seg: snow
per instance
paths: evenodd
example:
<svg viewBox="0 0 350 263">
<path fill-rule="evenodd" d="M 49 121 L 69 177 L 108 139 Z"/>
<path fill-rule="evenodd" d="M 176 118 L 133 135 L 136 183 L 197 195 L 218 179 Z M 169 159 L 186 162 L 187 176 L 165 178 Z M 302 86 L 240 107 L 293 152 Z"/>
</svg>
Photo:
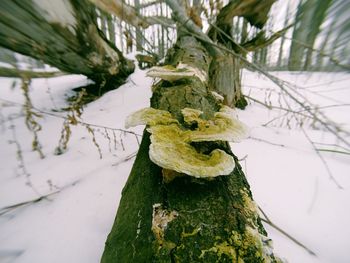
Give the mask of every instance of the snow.
<svg viewBox="0 0 350 263">
<path fill-rule="evenodd" d="M 67 106 L 66 98 L 74 87 L 86 85 L 88 81 L 84 76 L 69 75 L 48 79 L 34 79 L 30 86 L 30 94 L 34 107 L 56 116 L 44 114 L 38 121 L 43 128 L 38 134 L 46 158 L 41 160 L 37 153 L 31 151 L 32 135 L 25 126 L 21 105 L 24 101 L 19 79 L 0 78 L 0 208 L 36 199 L 40 196 L 55 193 L 40 201 L 16 208 L 0 216 L 0 262 L 98 262 L 104 249 L 104 243 L 113 223 L 123 187 L 127 179 L 134 160 L 131 156 L 138 150 L 138 144 L 134 135 L 116 131 L 116 146 L 113 140 L 113 133 L 108 129 L 108 139 L 104 128 L 95 131 L 96 140 L 101 150 L 103 158 L 99 159 L 99 154 L 87 129 L 81 126 L 71 126 L 72 133 L 67 152 L 61 155 L 53 155 L 60 137 L 63 118 L 68 113 L 60 110 Z M 323 164 L 302 132 L 292 123 L 292 129 L 288 129 L 283 120 L 276 120 L 266 127 L 262 125 L 283 112 L 276 110 L 269 110 L 253 101 L 246 110 L 237 112 L 240 120 L 250 127 L 250 138 L 232 145 L 233 152 L 241 159 L 241 163 L 252 189 L 255 200 L 274 223 L 315 252 L 318 256 L 313 256 L 269 225 L 265 225 L 269 235 L 273 239 L 276 254 L 290 262 L 312 263 L 317 262 L 349 262 L 350 230 L 347 225 L 350 220 L 349 202 L 350 198 L 349 156 L 332 153 L 323 153 L 335 179 L 342 186 L 342 190 L 332 181 Z M 145 77 L 145 72 L 138 69 L 129 78 L 128 82 L 116 90 L 111 91 L 85 107 L 82 118 L 86 123 L 114 128 L 124 129 L 124 121 L 130 113 L 149 106 L 152 79 Z M 316 73 L 310 74 L 282 72 L 271 73 L 298 86 L 300 91 L 319 106 L 341 104 L 345 105 L 323 109 L 328 116 L 348 128 L 350 124 L 348 111 L 350 95 L 349 83 L 350 74 L 340 73 Z M 255 73 L 244 72 L 245 93 L 252 97 L 276 103 L 278 99 L 277 88 L 269 81 Z M 335 143 L 335 139 L 327 132 L 308 125 L 303 128 L 311 138 L 318 142 Z M 26 171 L 30 176 L 24 174 L 16 155 L 17 148 L 11 127 L 14 127 L 16 138 L 22 153 Z M 136 127 L 133 131 L 142 135 L 142 127 Z"/>
<path fill-rule="evenodd" d="M 0 67 L 8 68 L 12 68 L 13 66 L 11 64 L 4 62 L 0 62 Z"/>
<path fill-rule="evenodd" d="M 43 14 L 46 20 L 52 23 L 60 23 L 62 26 L 67 27 L 76 26 L 76 20 L 74 15 L 75 15 L 73 8 L 70 2 L 66 0 L 47 1 L 39 0 L 34 0 L 34 2 L 37 6 L 38 9 L 41 9 L 41 14 Z"/>
</svg>

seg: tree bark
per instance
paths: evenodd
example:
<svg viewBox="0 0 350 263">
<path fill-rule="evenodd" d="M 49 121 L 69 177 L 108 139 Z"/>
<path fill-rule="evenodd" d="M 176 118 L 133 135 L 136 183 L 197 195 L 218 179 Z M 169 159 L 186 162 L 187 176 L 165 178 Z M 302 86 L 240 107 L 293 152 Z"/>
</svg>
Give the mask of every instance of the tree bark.
<svg viewBox="0 0 350 263">
<path fill-rule="evenodd" d="M 300 2 L 296 16 L 296 22 L 293 33 L 293 39 L 290 51 L 288 66 L 288 70 L 295 71 L 306 70 L 309 68 L 311 61 L 312 50 L 315 41 L 320 29 L 320 27 L 325 18 L 326 12 L 332 1 L 330 0 L 308 0 L 304 2 Z"/>
<path fill-rule="evenodd" d="M 242 17 L 248 21 L 251 25 L 261 29 L 265 24 L 268 18 L 268 13 L 275 0 L 259 1 L 242 1 L 234 0 L 221 9 L 221 10 L 217 17 L 215 25 L 211 27 L 208 33 L 209 36 L 212 40 L 244 57 L 246 54 L 246 49 L 245 44 L 251 41 L 246 39 L 239 45 L 233 41 L 231 32 L 233 27 L 232 22 L 233 16 Z M 243 109 L 246 107 L 247 103 L 241 90 L 241 84 L 240 77 L 243 66 L 239 58 L 228 52 L 224 52 L 224 55 L 220 57 L 216 57 L 212 62 L 210 75 L 210 86 L 222 95 L 223 95 L 225 99 L 224 103 L 229 106 Z M 260 47 L 254 43 L 250 47 L 254 50 Z M 241 49 L 243 45 L 245 49 Z"/>
<path fill-rule="evenodd" d="M 122 192 L 122 197 L 113 227 L 108 237 L 101 262 L 107 263 L 114 262 L 269 262 L 276 262 L 257 211 L 256 206 L 252 199 L 249 185 L 236 158 L 231 151 L 228 142 L 210 142 L 199 143 L 194 146 L 199 150 L 207 152 L 219 148 L 232 156 L 236 164 L 235 168 L 229 175 L 216 177 L 211 180 L 199 179 L 182 174 L 171 181 L 165 180 L 165 176 L 169 171 L 157 166 L 150 160 L 148 151 L 150 143 L 149 133 L 145 131 L 139 151 L 127 183 Z M 154 85 L 151 107 L 168 111 L 183 124 L 181 109 L 186 108 L 191 108 L 203 111 L 204 118 L 209 119 L 220 109 L 220 103 L 212 94 L 204 82 L 196 78 L 178 80 L 173 83 L 162 81 Z M 175 66 L 180 62 L 208 73 L 210 60 L 207 51 L 193 36 L 181 36 L 173 49 L 169 52 L 165 63 Z"/>
<path fill-rule="evenodd" d="M 98 83 L 114 83 L 117 79 L 124 78 L 133 71 L 134 65 L 123 57 L 121 53 L 111 44 L 110 44 L 101 31 L 97 28 L 95 14 L 92 10 L 96 7 L 86 0 L 79 1 L 69 0 L 58 0 L 54 1 L 32 0 L 25 1 L 15 0 L 4 0 L 0 2 L 0 45 L 19 53 L 38 59 L 61 70 L 66 72 L 86 75 L 88 77 Z"/>
</svg>

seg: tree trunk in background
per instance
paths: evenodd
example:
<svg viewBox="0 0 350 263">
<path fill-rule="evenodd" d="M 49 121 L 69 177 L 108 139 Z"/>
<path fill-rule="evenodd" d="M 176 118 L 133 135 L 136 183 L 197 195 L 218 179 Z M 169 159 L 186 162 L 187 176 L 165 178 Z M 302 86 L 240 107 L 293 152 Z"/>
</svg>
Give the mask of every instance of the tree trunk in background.
<svg viewBox="0 0 350 263">
<path fill-rule="evenodd" d="M 280 69 L 286 65 L 282 65 L 283 51 L 283 49 L 286 37 L 285 38 L 286 33 L 286 31 L 282 36 L 280 45 L 278 57 L 277 64 L 277 69 Z M 286 28 L 289 22 L 290 10 L 290 3 L 289 1 L 287 6 L 286 13 L 286 14 L 284 22 L 283 28 Z"/>
<path fill-rule="evenodd" d="M 209 86 L 214 90 L 220 94 L 224 96 L 224 103 L 231 107 L 237 107 L 243 109 L 247 104 L 247 103 L 241 91 L 241 82 L 240 77 L 242 68 L 241 61 L 232 54 L 223 50 L 224 56 L 215 58 L 212 62 L 209 73 L 211 77 L 209 81 Z M 209 34 L 210 37 L 230 50 L 234 50 L 239 53 L 239 52 L 232 43 L 225 35 L 231 36 L 232 24 L 218 24 L 217 27 L 224 31 L 222 32 L 216 32 L 214 37 L 214 34 Z"/>
<path fill-rule="evenodd" d="M 241 36 L 241 41 L 239 42 L 244 43 L 247 41 L 248 37 L 248 33 L 247 29 L 248 25 L 248 21 L 245 19 L 243 19 L 242 29 Z M 244 54 L 245 59 L 246 58 L 246 54 Z"/>
<path fill-rule="evenodd" d="M 242 1 L 234 0 L 221 9 L 221 10 L 217 17 L 215 25 L 210 28 L 208 35 L 213 41 L 218 43 L 228 49 L 244 57 L 246 52 L 232 40 L 232 21 L 233 17 L 242 17 L 248 21 L 253 26 L 260 29 L 264 26 L 267 20 L 269 11 L 275 0 L 255 1 Z M 243 65 L 238 57 L 224 50 L 224 57 L 218 57 L 213 60 L 210 69 L 210 77 L 211 75 L 209 86 L 225 97 L 224 103 L 229 106 L 244 109 L 247 104 L 247 102 L 241 90 L 241 82 L 240 77 Z"/>
<path fill-rule="evenodd" d="M 254 64 L 258 64 L 259 62 L 259 53 L 260 53 L 258 49 L 256 52 L 255 50 L 252 57 L 253 61 Z"/>
<path fill-rule="evenodd" d="M 100 11 L 101 28 L 101 30 L 106 38 L 107 37 L 108 27 L 107 28 L 106 14 L 107 16 L 106 12 L 102 11 Z"/>
<path fill-rule="evenodd" d="M 163 25 L 160 25 L 161 31 L 161 36 L 159 40 L 160 41 L 160 45 L 159 43 L 160 48 L 158 56 L 159 58 L 163 58 L 165 55 L 165 51 L 166 49 L 165 44 L 166 46 L 165 34 L 165 30 Z M 165 15 L 163 13 L 163 8 L 162 4 L 158 5 L 160 6 L 160 16 L 161 16 Z"/>
<path fill-rule="evenodd" d="M 312 22 L 310 26 L 310 32 L 308 36 L 307 43 L 310 47 L 314 47 L 314 45 L 316 38 L 320 31 L 321 26 L 326 16 L 328 8 L 329 8 L 333 0 L 323 0 L 321 1 L 319 0 L 316 5 L 315 10 L 313 14 L 313 18 Z M 309 47 L 306 52 L 306 56 L 303 70 L 304 69 L 305 71 L 309 70 L 312 62 L 312 58 L 313 50 Z"/>
<path fill-rule="evenodd" d="M 331 65 L 336 65 L 335 61 L 339 61 L 341 63 L 345 65 L 349 65 L 349 57 L 343 54 L 349 51 L 350 47 L 350 34 L 349 30 L 350 26 L 350 19 L 349 15 L 350 5 L 350 1 L 338 0 L 333 0 L 333 2 L 329 12 L 330 17 L 335 17 L 337 21 L 335 23 L 334 29 L 331 33 L 331 44 L 327 46 L 326 53 L 330 54 L 330 58 L 329 62 L 332 62 L 328 65 L 328 69 L 334 70 Z M 348 71 L 349 67 L 346 67 Z"/>
<path fill-rule="evenodd" d="M 135 27 L 136 35 L 136 51 L 140 51 L 139 52 L 143 51 L 143 39 L 142 32 L 140 27 Z M 139 15 L 140 13 L 140 1 L 138 0 L 134 0 L 134 4 L 136 13 Z"/>
<path fill-rule="evenodd" d="M 263 66 L 264 67 L 266 66 L 267 62 L 267 56 L 268 52 L 267 48 L 263 48 L 259 50 L 260 52 L 260 58 L 259 65 Z"/>
<path fill-rule="evenodd" d="M 241 84 L 240 77 L 241 67 L 239 59 L 235 58 L 234 55 L 228 52 L 224 52 L 224 56 L 218 58 L 214 58 L 211 65 L 210 74 L 211 78 L 210 79 L 209 86 L 214 90 L 220 94 L 224 96 L 224 103 L 231 107 L 235 107 L 237 103 L 244 98 L 241 91 Z M 224 46 L 230 50 L 239 51 L 235 46 L 229 36 L 232 36 L 232 30 L 233 28 L 231 20 L 227 21 L 221 18 L 220 14 L 225 14 L 225 10 L 230 8 L 227 7 L 229 6 L 225 6 L 218 15 L 217 20 L 216 27 L 211 28 L 208 34 L 211 39 L 215 42 L 219 43 Z M 236 28 L 240 27 L 239 26 L 239 19 L 236 24 L 237 24 Z"/>
<path fill-rule="evenodd" d="M 116 38 L 115 25 L 115 21 L 112 15 L 108 14 L 107 15 L 107 21 L 109 36 L 109 40 L 115 47 L 116 45 Z"/>
<path fill-rule="evenodd" d="M 79 1 L 69 0 L 46 1 L 42 0 L 23 1 L 19 0 L 2 0 L 0 3 L 0 45 L 19 53 L 33 57 L 42 61 L 63 71 L 71 73 L 82 74 L 100 84 L 109 83 L 114 84 L 131 73 L 134 69 L 134 65 L 123 57 L 121 53 L 114 46 L 110 44 L 98 29 L 96 23 L 96 19 L 93 10 L 96 7 L 88 1 L 84 0 Z"/>
<path fill-rule="evenodd" d="M 306 27 L 300 27 L 301 22 L 302 10 L 302 0 L 299 0 L 299 3 L 295 19 L 295 24 L 293 30 L 292 40 L 290 49 L 289 53 L 288 64 L 288 70 L 297 71 L 297 70 L 301 70 L 302 64 L 302 59 L 304 55 L 304 48 L 306 48 L 297 41 L 301 41 L 295 37 L 299 36 L 297 37 L 301 39 L 306 39 L 307 29 Z M 306 16 L 307 19 L 310 16 Z"/>
<path fill-rule="evenodd" d="M 330 37 L 333 32 L 333 29 L 338 20 L 336 16 L 332 21 L 330 25 L 327 30 L 326 35 L 322 44 L 321 47 L 317 56 L 317 63 L 316 61 L 317 68 L 318 70 L 322 70 L 324 65 L 323 66 L 324 60 L 324 58 L 322 54 L 326 53 L 326 48 L 327 48 Z"/>
<path fill-rule="evenodd" d="M 121 50 L 124 54 L 124 49 L 123 38 L 124 34 L 123 36 L 123 26 L 121 21 L 118 21 L 118 28 L 119 38 L 119 42 L 121 49 Z"/>
<path fill-rule="evenodd" d="M 330 5 L 332 0 L 308 0 L 304 2 L 299 4 L 297 13 L 296 18 L 296 24 L 294 28 L 292 46 L 291 44 L 288 66 L 289 70 L 293 71 L 306 70 L 309 68 L 311 62 L 312 50 L 316 38 L 320 30 L 320 26 L 324 20 L 327 10 Z"/>
<path fill-rule="evenodd" d="M 246 179 L 236 157 L 232 153 L 228 144 L 224 142 L 200 143 L 209 152 L 218 147 L 235 158 L 236 168 L 229 175 L 216 177 L 211 180 L 199 179 L 185 175 L 176 178 L 168 183 L 162 177 L 167 172 L 150 161 L 148 152 L 150 143 L 149 133 L 145 131 L 139 151 L 127 183 L 122 192 L 122 197 L 113 227 L 108 237 L 101 262 L 105 263 L 120 262 L 277 262 L 268 245 L 269 241 L 266 237 L 266 232 L 262 225 Z M 183 124 L 181 109 L 187 107 L 203 111 L 204 118 L 209 118 L 221 108 L 218 102 L 204 83 L 197 78 L 180 80 L 172 84 L 163 80 L 153 87 L 154 92 L 151 101 L 151 107 L 158 109 L 167 110 Z M 180 62 L 202 70 L 208 73 L 210 58 L 205 49 L 193 36 L 180 36 L 174 48 L 168 54 L 165 64 L 176 65 Z"/>
<path fill-rule="evenodd" d="M 101 24 L 101 30 L 104 34 L 104 36 L 108 38 L 109 42 L 113 44 L 114 47 L 115 45 L 115 26 L 112 15 L 102 10 L 99 10 L 100 14 Z"/>
</svg>

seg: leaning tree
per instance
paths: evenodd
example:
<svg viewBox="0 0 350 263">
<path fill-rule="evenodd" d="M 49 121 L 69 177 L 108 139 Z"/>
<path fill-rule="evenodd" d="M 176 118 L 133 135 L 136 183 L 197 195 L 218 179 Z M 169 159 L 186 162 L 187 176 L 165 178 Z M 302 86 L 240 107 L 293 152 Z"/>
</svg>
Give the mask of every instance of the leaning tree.
<svg viewBox="0 0 350 263">
<path fill-rule="evenodd" d="M 85 75 L 99 85 L 107 86 L 112 85 L 114 86 L 130 74 L 134 70 L 134 66 L 132 62 L 124 58 L 121 52 L 112 44 L 108 41 L 102 32 L 98 28 L 95 7 L 92 3 L 86 0 L 79 1 L 69 0 L 42 1 L 38 0 L 21 1 L 19 0 L 5 0 L 0 2 L 0 45 L 14 51 L 40 60 L 65 72 Z"/>
</svg>

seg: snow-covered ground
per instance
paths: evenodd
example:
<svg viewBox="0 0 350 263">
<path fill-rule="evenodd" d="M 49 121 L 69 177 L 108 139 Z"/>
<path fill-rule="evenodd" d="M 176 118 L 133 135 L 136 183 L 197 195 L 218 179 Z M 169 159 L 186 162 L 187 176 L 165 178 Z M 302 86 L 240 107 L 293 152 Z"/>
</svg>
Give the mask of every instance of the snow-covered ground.
<svg viewBox="0 0 350 263">
<path fill-rule="evenodd" d="M 33 106 L 45 112 L 41 118 L 34 117 L 43 129 L 37 134 L 46 158 L 40 159 L 38 153 L 31 150 L 33 135 L 26 127 L 21 105 L 24 101 L 19 80 L 0 77 L 0 209 L 23 202 L 31 201 L 52 193 L 44 199 L 8 210 L 0 210 L 0 262 L 34 263 L 77 262 L 92 263 L 99 262 L 106 238 L 112 226 L 123 188 L 134 160 L 133 156 L 139 145 L 134 135 L 107 128 L 123 129 L 125 117 L 132 112 L 149 105 L 152 80 L 145 77 L 145 72 L 137 70 L 122 87 L 108 93 L 85 107 L 82 117 L 83 121 L 93 125 L 95 137 L 102 154 L 102 160 L 90 134 L 84 126 L 71 126 L 72 133 L 67 152 L 61 155 L 53 155 L 61 134 L 63 118 L 67 113 L 59 110 L 67 105 L 65 100 L 73 87 L 86 85 L 86 77 L 73 75 L 54 78 L 33 80 L 30 86 L 30 94 Z M 254 102 L 246 110 L 238 112 L 239 118 L 251 128 L 250 138 L 231 147 L 240 159 L 257 203 L 274 223 L 315 252 L 317 256 L 312 255 L 270 226 L 266 225 L 269 235 L 274 241 L 275 252 L 290 262 L 338 262 L 350 262 L 349 250 L 350 220 L 350 155 L 322 152 L 335 180 L 330 179 L 324 165 L 300 129 L 287 129 L 288 117 L 277 119 L 266 127 L 262 125 L 284 112 L 269 109 Z M 320 106 L 347 104 L 324 109 L 327 115 L 349 129 L 350 123 L 349 105 L 350 101 L 350 74 L 339 73 L 327 74 L 316 73 L 312 74 L 282 73 L 272 73 L 307 90 L 301 89 L 314 103 Z M 245 72 L 244 77 L 245 93 L 268 103 L 278 101 L 278 96 L 265 90 L 276 90 L 273 84 L 255 73 Z M 331 143 L 333 139 L 327 132 L 306 126 L 305 131 L 314 141 Z M 133 131 L 141 135 L 143 128 L 138 126 Z M 339 189 L 334 180 L 338 182 L 343 189 Z M 317 145 L 326 148 L 331 146 Z"/>
</svg>

